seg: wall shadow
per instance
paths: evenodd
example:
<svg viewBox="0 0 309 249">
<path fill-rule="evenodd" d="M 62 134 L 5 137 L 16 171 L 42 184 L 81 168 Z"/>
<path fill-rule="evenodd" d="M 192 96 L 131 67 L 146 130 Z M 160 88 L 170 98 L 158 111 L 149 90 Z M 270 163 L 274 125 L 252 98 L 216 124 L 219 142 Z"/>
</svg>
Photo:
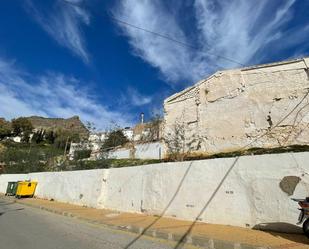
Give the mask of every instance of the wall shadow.
<svg viewBox="0 0 309 249">
<path fill-rule="evenodd" d="M 288 223 L 282 222 L 270 222 L 268 223 L 261 223 L 254 226 L 253 229 L 263 231 L 263 232 L 271 234 L 272 236 L 279 237 L 298 243 L 309 245 L 309 240 L 303 233 L 302 228 L 296 225 Z"/>
<path fill-rule="evenodd" d="M 140 234 L 124 247 L 124 249 L 128 249 L 129 248 L 145 234 L 148 230 L 162 218 L 168 209 L 171 205 L 178 194 L 191 168 L 193 164 L 193 161 L 191 161 L 184 174 L 178 185 L 176 190 L 169 202 L 164 209 L 156 219 L 150 224 L 145 228 L 143 230 Z"/>
<path fill-rule="evenodd" d="M 223 177 L 212 194 L 211 196 L 205 204 L 198 214 L 195 219 L 190 226 L 177 243 L 174 249 L 177 249 L 182 248 L 182 247 L 186 241 L 187 236 L 191 233 L 196 224 L 200 219 L 200 218 L 204 213 L 214 198 L 221 187 L 232 170 L 235 166 L 239 159 L 237 156 L 231 165 L 228 169 Z"/>
<path fill-rule="evenodd" d="M 254 226 L 253 229 L 258 230 L 274 232 L 282 233 L 297 234 L 303 234 L 302 227 L 298 226 L 294 224 L 282 222 L 269 222 L 267 223 L 261 223 Z"/>
<path fill-rule="evenodd" d="M 239 159 L 237 156 L 231 165 L 228 169 L 225 174 L 208 200 L 198 214 L 195 219 L 190 226 L 177 243 L 175 247 L 173 248 L 176 249 L 181 248 L 184 244 L 188 235 L 190 234 L 192 230 L 211 202 L 221 187 L 232 170 L 235 166 Z M 142 230 L 142 232 L 129 243 L 124 247 L 124 249 L 128 249 L 129 248 L 139 240 L 150 228 L 162 218 L 175 199 L 179 192 L 192 166 L 193 162 L 194 161 L 191 161 L 184 174 L 178 185 L 178 186 L 174 194 L 167 205 L 158 217 L 158 218 L 153 221 L 152 223 Z"/>
</svg>

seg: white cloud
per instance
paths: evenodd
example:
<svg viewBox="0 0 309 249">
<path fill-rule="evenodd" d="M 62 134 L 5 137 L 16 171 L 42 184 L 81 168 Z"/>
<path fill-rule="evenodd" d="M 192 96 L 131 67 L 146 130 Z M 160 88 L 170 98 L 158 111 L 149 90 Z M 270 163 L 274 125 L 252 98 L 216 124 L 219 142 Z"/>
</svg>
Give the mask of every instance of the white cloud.
<svg viewBox="0 0 309 249">
<path fill-rule="evenodd" d="M 193 59 L 186 49 L 184 49 L 159 37 L 153 35 L 130 27 L 121 25 L 125 34 L 129 37 L 129 41 L 133 48 L 135 55 L 139 56 L 162 72 L 169 81 L 174 81 L 180 78 L 187 78 L 188 75 L 187 70 L 194 70 L 194 66 L 189 63 Z M 137 26 L 143 27 L 151 30 L 158 31 L 162 33 L 180 39 L 178 40 L 186 41 L 185 33 L 179 28 L 175 18 L 167 13 L 159 1 L 146 1 L 122 0 L 114 11 L 114 15 L 124 20 Z"/>
<path fill-rule="evenodd" d="M 151 96 L 147 96 L 142 94 L 135 89 L 136 88 L 129 87 L 126 94 L 122 96 L 123 100 L 133 106 L 143 106 L 148 104 L 152 102 L 152 98 Z"/>
<path fill-rule="evenodd" d="M 44 75 L 36 76 L 31 76 L 21 70 L 16 69 L 14 62 L 9 62 L 0 58 L 0 115 L 8 119 L 20 116 L 24 116 L 37 115 L 51 117 L 62 117 L 66 118 L 77 115 L 84 121 L 89 121 L 95 124 L 98 129 L 104 129 L 115 123 L 121 126 L 129 126 L 132 118 L 128 115 L 115 110 L 110 110 L 98 101 L 95 97 L 91 95 L 89 89 L 82 89 L 80 81 L 72 77 L 68 77 L 58 73 L 48 73 Z"/>
<path fill-rule="evenodd" d="M 69 49 L 76 55 L 80 57 L 85 63 L 89 63 L 89 55 L 86 48 L 85 41 L 83 36 L 82 25 L 90 25 L 90 14 L 86 9 L 82 7 L 84 0 L 56 0 L 53 4 L 48 10 L 46 8 L 40 8 L 35 4 L 33 0 L 27 0 L 27 9 L 29 13 L 47 33 L 61 45 Z"/>
<path fill-rule="evenodd" d="M 226 2 L 221 2 L 215 6 L 215 1 L 210 0 L 206 1 L 202 0 L 195 0 L 195 7 L 198 30 L 201 32 L 200 42 L 203 49 L 208 51 L 213 54 L 220 55 L 231 58 L 244 64 L 248 64 L 259 61 L 259 51 L 266 47 L 271 43 L 281 38 L 282 34 L 280 28 L 291 19 L 292 15 L 290 9 L 296 0 L 289 0 L 285 1 L 279 6 L 273 6 L 266 0 L 255 1 L 237 0 Z M 235 66 L 231 62 L 221 59 L 220 62 L 223 67 L 228 67 Z M 208 60 L 217 60 L 211 55 Z"/>
<path fill-rule="evenodd" d="M 309 37 L 305 25 L 288 30 L 284 26 L 294 17 L 293 6 L 296 0 L 276 1 L 261 0 L 257 1 L 239 0 L 224 1 L 212 0 L 195 0 L 191 8 L 186 8 L 185 17 L 191 16 L 190 30 L 182 25 L 184 17 L 167 8 L 164 0 L 145 0 L 141 1 L 131 0 L 121 0 L 115 7 L 113 12 L 115 16 L 124 21 L 140 27 L 166 35 L 182 42 L 191 44 L 208 53 L 203 53 L 182 46 L 149 33 L 118 23 L 124 33 L 128 38 L 135 54 L 159 70 L 169 82 L 173 83 L 186 80 L 192 83 L 221 68 L 239 67 L 241 66 L 222 58 L 226 57 L 246 65 L 263 61 L 265 55 L 271 53 L 279 53 L 286 49 L 300 44 L 304 45 Z M 171 6 L 179 1 L 171 0 Z M 302 53 L 301 49 L 297 53 Z"/>
</svg>

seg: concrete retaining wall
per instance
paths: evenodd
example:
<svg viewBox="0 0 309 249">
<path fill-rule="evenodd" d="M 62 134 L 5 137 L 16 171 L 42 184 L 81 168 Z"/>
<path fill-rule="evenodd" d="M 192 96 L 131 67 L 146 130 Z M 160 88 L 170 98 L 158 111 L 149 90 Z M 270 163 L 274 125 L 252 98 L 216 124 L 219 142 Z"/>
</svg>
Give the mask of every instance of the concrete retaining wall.
<svg viewBox="0 0 309 249">
<path fill-rule="evenodd" d="M 109 158 L 124 159 L 132 158 L 141 159 L 160 159 L 164 158 L 165 152 L 165 145 L 161 142 L 150 142 L 148 143 L 135 144 L 135 148 L 120 148 L 109 152 L 108 155 Z M 71 143 L 69 154 L 69 158 L 73 161 L 75 151 L 88 149 L 92 149 L 92 157 L 97 159 L 103 156 L 99 149 L 102 145 L 99 143 L 86 144 L 76 143 Z"/>
<path fill-rule="evenodd" d="M 125 159 L 131 158 L 130 157 L 130 149 L 123 148 L 119 148 L 121 149 L 118 149 L 108 153 L 108 158 Z"/>
<path fill-rule="evenodd" d="M 135 152 L 135 158 L 144 159 L 162 159 L 164 156 L 165 152 L 163 143 L 159 142 L 155 142 L 151 143 L 137 144 L 135 147 L 136 151 Z"/>
<path fill-rule="evenodd" d="M 291 201 L 290 197 L 303 198 L 309 195 L 309 180 L 308 176 L 309 168 L 309 153 L 297 153 L 293 154 L 279 154 L 241 157 L 237 162 L 235 158 L 218 159 L 176 163 L 168 163 L 120 169 L 109 169 L 108 179 L 103 185 L 102 192 L 98 206 L 132 212 L 144 212 L 152 214 L 159 214 L 166 209 L 164 215 L 193 221 L 197 218 L 202 221 L 219 224 L 227 224 L 245 227 L 254 227 L 258 225 L 262 228 L 287 231 L 294 228 L 283 223 L 295 224 L 298 216 L 297 203 Z M 281 189 L 280 185 L 293 187 L 293 183 L 283 178 L 293 176 L 300 177 L 300 182 L 296 185 L 291 197 Z M 228 175 L 225 175 L 234 163 L 236 163 L 234 167 Z M 282 187 L 287 192 L 288 187 Z"/>
<path fill-rule="evenodd" d="M 97 207 L 97 199 L 101 193 L 102 178 L 103 179 L 106 171 L 102 169 L 100 170 L 69 171 L 67 172 L 51 172 L 37 173 L 29 174 L 29 178 L 32 180 L 38 181 L 38 185 L 36 191 L 36 196 L 46 199 L 52 199 L 57 200 L 62 202 L 66 202 L 79 205 L 84 205 L 92 207 Z"/>
<path fill-rule="evenodd" d="M 87 170 L 79 171 L 57 172 L 48 172 L 25 174 L 6 174 L 0 175 L 0 193 L 6 193 L 7 183 L 10 181 L 29 180 L 38 181 L 38 185 L 36 189 L 35 196 L 45 199 L 54 199 L 62 202 L 66 202 L 78 205 L 84 205 L 92 207 L 97 207 L 97 199 L 101 193 L 102 180 L 104 177 L 106 170 L 102 169 L 98 170 Z"/>
<path fill-rule="evenodd" d="M 309 195 L 309 152 L 240 157 L 238 161 L 234 158 L 215 159 L 185 162 L 153 164 L 144 166 L 102 170 L 28 174 L 29 178 L 40 181 L 36 195 L 43 198 L 49 198 L 81 205 L 85 205 L 102 208 L 108 208 L 123 211 L 145 213 L 175 217 L 180 219 L 193 220 L 197 219 L 204 222 L 234 225 L 244 227 L 254 227 L 282 231 L 294 231 L 298 215 L 297 203 L 291 201 L 290 197 L 303 198 Z M 0 191 L 3 192 L 7 180 L 12 179 L 12 175 L 1 175 L 0 180 Z M 16 179 L 22 177 L 16 174 Z"/>
<path fill-rule="evenodd" d="M 111 152 L 109 152 L 108 157 L 110 158 L 125 159 L 135 157 L 133 158 L 140 159 L 160 159 L 164 158 L 165 150 L 163 143 L 159 142 L 150 142 L 152 143 L 148 143 L 136 144 L 134 150 L 133 148 L 129 149 L 123 148 L 117 149 Z"/>
</svg>

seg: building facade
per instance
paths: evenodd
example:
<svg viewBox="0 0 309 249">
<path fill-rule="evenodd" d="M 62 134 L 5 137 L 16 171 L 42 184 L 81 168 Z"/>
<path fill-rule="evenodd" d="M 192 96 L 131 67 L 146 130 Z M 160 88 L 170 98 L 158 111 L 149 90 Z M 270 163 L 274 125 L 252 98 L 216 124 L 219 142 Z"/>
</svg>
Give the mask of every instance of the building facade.
<svg viewBox="0 0 309 249">
<path fill-rule="evenodd" d="M 257 148 L 270 148 L 294 145 L 309 145 L 309 69 L 309 58 L 299 59 L 230 70 L 220 71 L 190 87 L 164 100 L 164 135 L 166 139 L 178 129 L 182 131 L 185 142 L 185 151 L 197 152 L 204 154 L 211 154 Z"/>
</svg>

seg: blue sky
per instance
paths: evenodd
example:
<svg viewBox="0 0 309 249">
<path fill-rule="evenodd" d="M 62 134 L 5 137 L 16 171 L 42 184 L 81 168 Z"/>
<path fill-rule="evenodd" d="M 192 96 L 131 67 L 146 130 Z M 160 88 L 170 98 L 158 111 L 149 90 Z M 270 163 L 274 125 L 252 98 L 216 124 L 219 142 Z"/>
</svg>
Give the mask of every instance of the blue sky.
<svg viewBox="0 0 309 249">
<path fill-rule="evenodd" d="M 95 0 L 14 0 L 1 2 L 0 15 L 0 116 L 10 119 L 19 116 L 38 115 L 52 117 L 70 117 L 78 114 L 83 121 L 93 122 L 98 129 L 105 129 L 115 123 L 121 126 L 132 125 L 138 121 L 140 112 L 145 112 L 147 118 L 154 114 L 162 112 L 162 101 L 168 96 L 219 70 L 236 67 L 240 65 L 223 58 L 232 59 L 244 65 L 250 65 L 306 56 L 309 54 L 309 0 L 232 0 L 228 1 L 210 0 L 115 0 L 111 1 Z M 139 27 L 153 31 L 191 45 L 199 49 L 186 47 L 138 29 L 116 22 L 111 16 Z"/>
</svg>

